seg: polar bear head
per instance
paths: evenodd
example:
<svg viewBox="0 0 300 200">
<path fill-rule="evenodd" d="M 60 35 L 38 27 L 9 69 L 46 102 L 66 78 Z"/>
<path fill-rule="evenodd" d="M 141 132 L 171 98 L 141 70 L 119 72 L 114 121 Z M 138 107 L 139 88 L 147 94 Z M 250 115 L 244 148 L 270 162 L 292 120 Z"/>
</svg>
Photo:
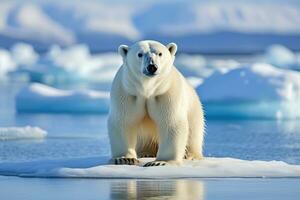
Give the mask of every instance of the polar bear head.
<svg viewBox="0 0 300 200">
<path fill-rule="evenodd" d="M 148 77 L 152 77 L 163 74 L 166 74 L 170 72 L 174 62 L 175 54 L 177 50 L 177 46 L 175 43 L 171 43 L 166 46 L 156 41 L 145 40 L 136 43 L 129 47 L 125 45 L 121 45 L 118 50 L 120 55 L 122 56 L 125 67 L 128 67 L 131 72 L 138 76 L 142 75 Z"/>
</svg>

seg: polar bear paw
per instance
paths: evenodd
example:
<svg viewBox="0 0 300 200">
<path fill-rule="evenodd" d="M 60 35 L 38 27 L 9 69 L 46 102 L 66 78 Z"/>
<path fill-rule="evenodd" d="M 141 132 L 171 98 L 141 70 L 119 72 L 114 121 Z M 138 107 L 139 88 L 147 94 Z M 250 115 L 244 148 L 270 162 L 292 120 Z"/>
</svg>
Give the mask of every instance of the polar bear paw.
<svg viewBox="0 0 300 200">
<path fill-rule="evenodd" d="M 137 165 L 139 164 L 139 160 L 138 160 L 135 158 L 126 158 L 120 157 L 122 158 L 117 158 L 113 159 L 113 163 L 116 165 Z"/>
<path fill-rule="evenodd" d="M 145 167 L 160 166 L 163 166 L 167 164 L 167 162 L 163 161 L 151 161 L 153 162 L 149 162 L 142 166 Z"/>
<path fill-rule="evenodd" d="M 141 158 L 147 158 L 156 157 L 156 154 L 152 153 L 139 153 L 138 157 L 139 156 Z"/>
</svg>

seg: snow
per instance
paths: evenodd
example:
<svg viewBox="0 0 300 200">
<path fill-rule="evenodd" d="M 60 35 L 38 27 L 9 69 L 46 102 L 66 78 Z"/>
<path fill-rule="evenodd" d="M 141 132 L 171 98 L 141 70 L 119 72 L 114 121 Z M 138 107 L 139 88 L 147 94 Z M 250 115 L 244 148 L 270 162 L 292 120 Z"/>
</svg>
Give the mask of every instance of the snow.
<svg viewBox="0 0 300 200">
<path fill-rule="evenodd" d="M 37 83 L 33 83 L 25 87 L 17 94 L 16 99 L 16 108 L 18 112 L 37 112 L 64 113 L 68 112 L 75 113 L 107 113 L 109 106 L 109 93 L 105 92 L 89 90 L 67 90 L 57 89 L 52 87 Z"/>
<path fill-rule="evenodd" d="M 0 163 L 0 175 L 7 175 L 37 177 L 56 177 L 89 178 L 128 178 L 149 179 L 162 178 L 166 179 L 173 178 L 227 178 L 235 177 L 240 178 L 247 178 L 260 177 L 264 178 L 268 177 L 300 177 L 300 165 L 293 165 L 280 161 L 263 161 L 257 160 L 251 161 L 232 158 L 222 158 L 208 157 L 198 161 L 185 161 L 181 166 L 171 165 L 144 168 L 142 165 L 149 161 L 153 161 L 153 158 L 142 158 L 139 166 L 117 165 L 109 165 L 107 157 L 93 157 L 89 158 L 82 158 L 66 160 L 51 160 L 11 163 Z"/>
<path fill-rule="evenodd" d="M 28 126 L 24 127 L 0 127 L 0 141 L 4 140 L 31 139 L 41 139 L 46 137 L 47 136 L 47 132 L 44 130 L 38 127 L 35 127 Z"/>
<path fill-rule="evenodd" d="M 205 81 L 198 89 L 202 97 L 203 101 L 249 101 L 272 100 L 284 100 L 291 101 L 300 99 L 300 73 L 295 71 L 286 70 L 277 68 L 268 64 L 260 63 L 256 63 L 248 66 L 243 66 L 225 73 L 225 74 L 217 72 L 205 80 Z"/>
<path fill-rule="evenodd" d="M 296 118 L 300 117 L 300 73 L 296 71 L 281 69 L 275 67 L 268 64 L 260 63 L 256 63 L 248 66 L 242 66 L 225 73 L 216 72 L 205 80 L 197 89 L 197 91 L 203 102 L 208 115 L 217 116 L 251 117 L 274 118 Z"/>
</svg>

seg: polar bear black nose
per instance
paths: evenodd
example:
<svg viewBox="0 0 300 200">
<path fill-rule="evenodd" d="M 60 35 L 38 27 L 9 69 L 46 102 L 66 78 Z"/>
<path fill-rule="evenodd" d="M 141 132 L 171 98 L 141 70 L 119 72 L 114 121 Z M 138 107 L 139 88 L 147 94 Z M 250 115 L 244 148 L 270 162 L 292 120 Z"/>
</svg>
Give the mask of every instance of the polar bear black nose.
<svg viewBox="0 0 300 200">
<path fill-rule="evenodd" d="M 153 75 L 157 70 L 158 69 L 156 65 L 152 64 L 149 64 L 147 68 L 147 71 L 151 74 Z"/>
</svg>

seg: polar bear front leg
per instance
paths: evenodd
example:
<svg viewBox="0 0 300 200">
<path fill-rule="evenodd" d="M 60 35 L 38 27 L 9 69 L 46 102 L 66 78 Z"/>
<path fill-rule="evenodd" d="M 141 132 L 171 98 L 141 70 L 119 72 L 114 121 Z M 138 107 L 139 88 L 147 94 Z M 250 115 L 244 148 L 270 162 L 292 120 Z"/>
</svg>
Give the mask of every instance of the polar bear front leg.
<svg viewBox="0 0 300 200">
<path fill-rule="evenodd" d="M 176 163 L 180 164 L 184 156 L 188 137 L 188 124 L 187 120 L 183 117 L 178 117 L 174 119 L 174 116 L 170 117 L 170 119 L 165 120 L 160 124 L 159 125 L 159 134 L 160 136 L 159 147 L 156 161 L 157 160 L 160 161 L 166 161 L 170 163 Z"/>
<path fill-rule="evenodd" d="M 166 116 L 167 120 L 163 120 L 158 124 L 159 128 L 159 147 L 156 160 L 152 162 L 147 163 L 144 165 L 145 167 L 154 166 L 161 166 L 167 164 L 181 164 L 183 158 L 185 154 L 185 149 L 187 144 L 188 134 L 188 124 L 187 120 L 183 117 L 179 117 L 174 119 L 174 116 L 168 118 Z"/>
<path fill-rule="evenodd" d="M 108 128 L 109 133 L 110 141 L 112 156 L 111 163 L 119 165 L 125 164 L 130 165 L 135 165 L 139 163 L 135 149 L 137 140 L 136 130 L 135 126 L 127 126 L 122 123 L 115 120 L 113 120 L 109 119 L 109 130 Z"/>
</svg>

